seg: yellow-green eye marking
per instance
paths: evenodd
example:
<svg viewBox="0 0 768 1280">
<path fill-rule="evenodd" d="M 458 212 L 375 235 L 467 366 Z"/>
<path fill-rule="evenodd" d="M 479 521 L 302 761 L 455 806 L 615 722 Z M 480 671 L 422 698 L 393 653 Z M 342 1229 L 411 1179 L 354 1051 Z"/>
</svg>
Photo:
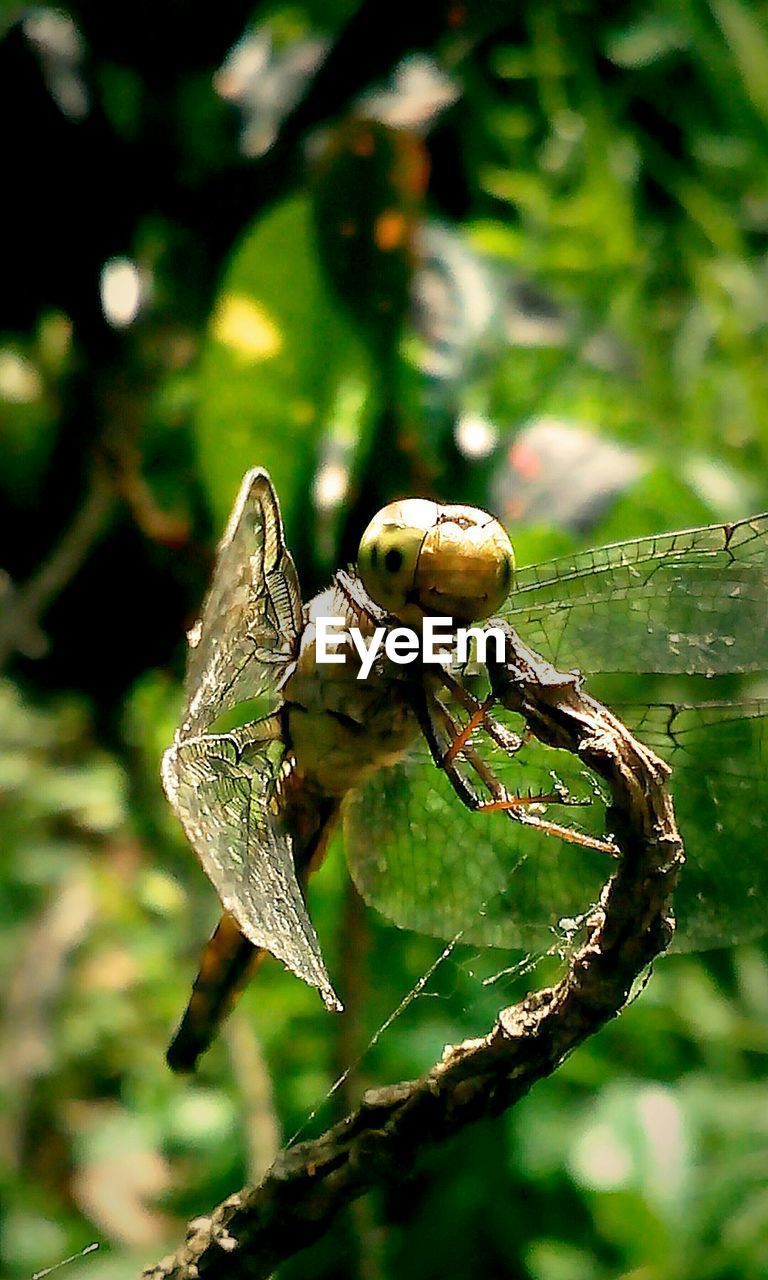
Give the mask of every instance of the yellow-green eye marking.
<svg viewBox="0 0 768 1280">
<path fill-rule="evenodd" d="M 404 622 L 416 623 L 425 615 L 449 616 L 462 623 L 482 620 L 498 610 L 512 587 L 515 557 L 508 536 L 499 522 L 488 513 L 469 506 L 441 506 L 422 499 L 408 499 L 389 504 L 374 517 L 362 536 L 358 557 L 358 569 L 365 588 L 376 603 Z"/>
</svg>

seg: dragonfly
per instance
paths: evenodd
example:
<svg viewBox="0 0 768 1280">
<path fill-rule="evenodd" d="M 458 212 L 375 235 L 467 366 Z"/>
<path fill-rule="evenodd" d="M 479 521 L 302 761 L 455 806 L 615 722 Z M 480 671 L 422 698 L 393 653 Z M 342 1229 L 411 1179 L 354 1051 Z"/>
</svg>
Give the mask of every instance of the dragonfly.
<svg viewBox="0 0 768 1280">
<path fill-rule="evenodd" d="M 614 852 L 604 794 L 576 757 L 538 744 L 520 720 L 494 703 L 489 660 L 478 653 L 436 664 L 394 662 L 382 648 L 364 679 L 352 631 L 365 638 L 435 616 L 461 623 L 510 626 L 552 671 L 610 686 L 620 672 L 630 677 L 632 701 L 611 706 L 643 741 L 669 762 L 688 863 L 676 900 L 676 946 L 685 950 L 732 944 L 768 931 L 768 860 L 761 856 L 768 827 L 764 804 L 768 769 L 768 515 L 618 543 L 520 569 L 501 523 L 482 510 L 412 498 L 392 503 L 376 515 L 362 536 L 356 567 L 338 571 L 328 589 L 303 605 L 294 563 L 286 545 L 277 494 L 266 471 L 255 467 L 244 478 L 219 549 L 201 617 L 189 636 L 185 710 L 162 769 L 165 791 L 223 906 L 223 915 L 203 954 L 191 998 L 166 1056 L 173 1070 L 192 1070 L 263 958 L 270 953 L 318 991 L 329 1010 L 340 1008 L 306 904 L 307 881 L 326 856 L 332 833 L 340 826 L 352 878 L 366 902 L 403 928 L 478 945 L 528 949 L 544 947 L 589 909 L 606 877 L 606 855 Z M 337 638 L 343 662 L 319 662 L 318 624 L 328 617 L 342 620 Z"/>
</svg>

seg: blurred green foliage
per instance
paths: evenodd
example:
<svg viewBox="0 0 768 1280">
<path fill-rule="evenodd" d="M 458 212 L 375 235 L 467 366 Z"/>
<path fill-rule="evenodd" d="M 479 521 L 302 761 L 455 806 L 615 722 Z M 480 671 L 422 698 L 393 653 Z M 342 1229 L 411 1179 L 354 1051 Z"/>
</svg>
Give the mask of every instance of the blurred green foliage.
<svg viewBox="0 0 768 1280">
<path fill-rule="evenodd" d="M 343 43 L 359 5 L 319 3 L 124 12 L 124 6 L 4 7 L 0 76 L 11 142 L 0 346 L 1 562 L 0 618 L 17 617 L 24 585 L 60 553 L 65 572 L 15 636 L 16 653 L 0 691 L 0 898 L 3 1274 L 23 1278 L 97 1239 L 102 1249 L 69 1269 L 93 1280 L 122 1280 L 175 1245 L 185 1221 L 266 1168 L 280 1142 L 319 1130 L 371 1084 L 411 1077 L 430 1065 L 445 1044 L 485 1030 L 499 1007 L 558 973 L 552 957 L 519 974 L 503 954 L 457 948 L 373 1046 L 369 1041 L 441 950 L 435 942 L 395 930 L 359 905 L 337 849 L 312 888 L 312 911 L 348 1015 L 334 1020 L 305 986 L 269 964 L 193 1080 L 172 1078 L 162 1058 L 217 905 L 162 797 L 157 769 L 180 707 L 184 638 L 203 593 L 213 546 L 245 468 L 262 463 L 273 473 L 306 593 L 353 553 L 358 531 L 380 503 L 408 491 L 492 505 L 516 524 L 519 562 L 571 547 L 768 508 L 768 12 L 745 0 L 541 6 L 391 6 L 387 41 Z M 756 1280 L 768 1271 L 768 958 L 763 944 L 662 960 L 632 1006 L 507 1117 L 428 1155 L 404 1187 L 371 1197 L 280 1276 L 516 1276 L 539 1280 Z M 593 447 L 615 441 L 634 464 L 618 481 L 584 483 L 576 518 L 561 518 L 557 485 L 535 507 L 525 486 L 525 429 L 542 422 L 587 431 Z M 320 37 L 344 54 L 305 151 L 292 133 L 285 58 Z M 419 50 L 452 88 L 424 124 L 425 84 L 391 90 L 387 107 L 353 104 Z M 138 303 L 129 321 L 104 318 L 120 299 L 97 290 L 104 262 L 125 256 Z M 90 536 L 71 539 L 94 472 L 108 475 L 116 505 Z M 232 80 L 226 54 L 247 31 L 259 75 Z M 243 123 L 257 119 L 276 140 L 264 155 L 243 155 Z M 431 175 L 422 193 L 414 169 L 393 162 L 405 147 Z"/>
</svg>

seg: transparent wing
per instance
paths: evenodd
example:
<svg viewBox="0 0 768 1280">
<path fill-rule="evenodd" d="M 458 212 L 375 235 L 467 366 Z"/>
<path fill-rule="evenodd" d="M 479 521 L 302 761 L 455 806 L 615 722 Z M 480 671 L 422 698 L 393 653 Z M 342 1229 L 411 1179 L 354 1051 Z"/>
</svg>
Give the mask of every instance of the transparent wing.
<svg viewBox="0 0 768 1280">
<path fill-rule="evenodd" d="M 221 714 L 242 702 L 273 691 L 294 654 L 302 623 L 301 599 L 295 567 L 285 544 L 278 500 L 267 472 L 257 468 L 246 473 L 217 554 L 212 580 L 198 622 L 191 632 L 186 677 L 187 704 L 177 740 L 205 731 Z"/>
<path fill-rule="evenodd" d="M 768 779 L 768 700 L 735 701 L 687 706 L 658 705 L 614 708 L 639 737 L 672 765 L 671 783 L 677 819 L 686 850 L 686 865 L 674 900 L 680 926 L 673 945 L 679 950 L 703 950 L 710 946 L 728 945 L 758 937 L 768 931 L 768 809 L 765 802 Z"/>
<path fill-rule="evenodd" d="M 741 673 L 768 670 L 768 513 L 730 525 L 717 525 L 633 540 L 564 557 L 517 571 L 514 589 L 503 613 L 524 640 L 561 670 L 576 667 L 584 673 L 626 672 L 700 674 Z"/>
<path fill-rule="evenodd" d="M 330 982 L 297 878 L 291 834 L 283 830 L 269 798 L 275 794 L 275 780 L 280 767 L 278 752 L 249 750 L 247 761 L 242 754 L 235 734 L 194 737 L 176 744 L 166 752 L 162 765 L 165 788 L 206 873 L 219 894 L 223 907 L 230 912 L 247 938 L 256 946 L 263 947 L 309 984 L 318 988 L 328 1008 L 341 1008 Z"/>
<path fill-rule="evenodd" d="M 272 704 L 277 702 L 279 683 L 296 651 L 302 624 L 301 600 L 294 564 L 285 546 L 278 501 L 267 472 L 256 468 L 245 475 L 217 555 L 212 580 L 198 623 L 191 634 L 186 677 L 187 707 L 174 743 L 163 759 L 163 781 L 169 799 L 223 905 L 252 944 L 267 949 L 304 980 L 318 988 L 329 1007 L 340 1007 L 324 966 L 317 937 L 308 915 L 296 874 L 292 836 L 279 823 L 276 782 L 284 757 L 279 718 L 270 716 L 229 734 L 205 733 L 221 715 L 244 702 L 266 695 Z"/>
<path fill-rule="evenodd" d="M 731 525 L 713 526 L 625 542 L 520 570 L 504 614 L 525 642 L 561 669 L 576 667 L 583 672 L 722 676 L 768 671 L 768 514 Z M 606 874 L 604 856 L 515 824 L 503 815 L 466 811 L 424 751 L 373 779 L 347 809 L 346 828 L 350 863 L 362 895 L 401 925 L 450 937 L 463 928 L 467 941 L 530 948 L 545 945 L 560 918 L 576 916 L 589 908 Z M 672 785 L 689 861 L 676 899 L 679 922 L 676 946 L 701 948 L 759 935 L 768 928 L 768 876 L 754 852 L 765 846 L 766 704 L 755 703 L 636 709 L 627 723 L 674 766 Z M 485 743 L 484 755 L 508 790 L 544 792 L 551 788 L 552 771 L 573 795 L 590 801 L 581 809 L 549 807 L 546 816 L 598 835 L 605 832 L 605 808 L 575 759 L 531 743 L 511 758 Z"/>
<path fill-rule="evenodd" d="M 347 799 L 344 811 L 345 846 L 351 874 L 364 899 L 400 926 L 449 939 L 461 931 L 466 942 L 537 950 L 551 944 L 560 918 L 578 915 L 591 906 L 609 869 L 606 855 L 555 839 L 512 821 L 501 812 L 472 812 L 462 804 L 422 740 L 402 762 L 377 772 L 359 792 Z M 555 779 L 589 804 L 575 809 L 548 808 L 547 816 L 595 835 L 603 835 L 605 807 L 579 761 L 566 752 L 549 750 L 532 741 L 512 758 L 479 736 L 473 742 L 509 792 L 548 792 Z"/>
<path fill-rule="evenodd" d="M 605 855 L 516 824 L 502 814 L 467 811 L 422 744 L 405 761 L 374 776 L 345 806 L 345 841 L 352 875 L 364 898 L 400 926 L 448 938 L 463 930 L 466 942 L 534 950 L 550 944 L 560 922 L 588 911 L 609 871 Z M 698 950 L 756 937 L 768 930 L 768 860 L 762 855 L 768 838 L 765 786 L 768 769 L 768 702 L 616 708 L 632 729 L 673 765 L 672 786 L 688 861 L 676 897 L 676 950 Z M 576 808 L 548 805 L 546 817 L 598 836 L 606 832 L 605 803 L 596 783 L 573 756 L 530 742 L 512 757 L 485 743 L 484 756 L 509 791 L 539 793 L 551 789 L 554 776 L 586 805 Z"/>
</svg>

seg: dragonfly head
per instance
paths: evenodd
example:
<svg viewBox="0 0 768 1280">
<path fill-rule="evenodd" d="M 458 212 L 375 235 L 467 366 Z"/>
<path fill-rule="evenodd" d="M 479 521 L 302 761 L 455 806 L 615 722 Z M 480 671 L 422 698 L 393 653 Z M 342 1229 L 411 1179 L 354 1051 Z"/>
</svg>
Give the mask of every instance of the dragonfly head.
<svg viewBox="0 0 768 1280">
<path fill-rule="evenodd" d="M 416 624 L 426 615 L 448 616 L 463 624 L 485 619 L 498 610 L 513 585 L 514 555 L 510 540 L 500 523 L 488 513 L 470 506 L 442 506 L 424 499 L 406 499 L 389 504 L 376 515 L 362 535 L 358 556 L 358 568 L 364 587 L 375 602 L 406 623 Z"/>
</svg>

